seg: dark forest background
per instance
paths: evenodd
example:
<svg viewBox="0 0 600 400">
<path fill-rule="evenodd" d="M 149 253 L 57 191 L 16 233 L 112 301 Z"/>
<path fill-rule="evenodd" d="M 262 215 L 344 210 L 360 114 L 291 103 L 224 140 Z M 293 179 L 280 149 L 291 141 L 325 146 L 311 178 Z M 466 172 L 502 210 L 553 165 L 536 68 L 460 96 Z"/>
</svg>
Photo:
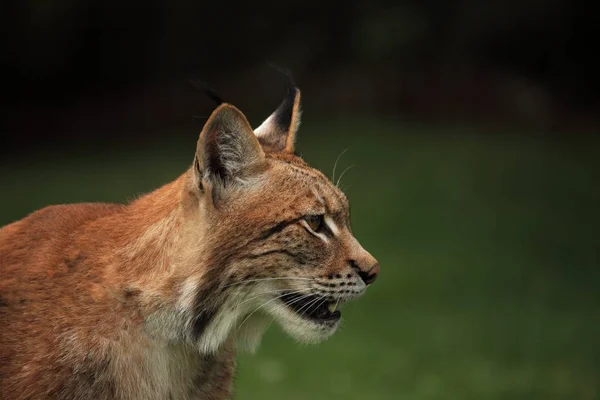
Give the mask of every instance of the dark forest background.
<svg viewBox="0 0 600 400">
<path fill-rule="evenodd" d="M 2 147 L 7 152 L 23 150 L 23 143 L 35 138 L 35 145 L 89 140 L 94 136 L 110 141 L 132 135 L 165 132 L 172 126 L 194 127 L 191 116 L 210 112 L 212 104 L 186 82 L 193 77 L 211 84 L 225 99 L 260 117 L 277 104 L 281 89 L 272 71 L 265 67 L 265 62 L 274 62 L 292 70 L 305 95 L 305 104 L 312 115 L 371 114 L 429 121 L 469 121 L 530 126 L 546 132 L 587 132 L 599 129 L 600 63 L 597 53 L 598 15 L 590 10 L 590 1 L 542 0 L 514 0 L 491 2 L 474 0 L 369 2 L 326 2 L 296 1 L 208 2 L 184 0 L 135 2 L 94 0 L 5 1 L 1 11 L 2 121 L 7 139 Z"/>
</svg>

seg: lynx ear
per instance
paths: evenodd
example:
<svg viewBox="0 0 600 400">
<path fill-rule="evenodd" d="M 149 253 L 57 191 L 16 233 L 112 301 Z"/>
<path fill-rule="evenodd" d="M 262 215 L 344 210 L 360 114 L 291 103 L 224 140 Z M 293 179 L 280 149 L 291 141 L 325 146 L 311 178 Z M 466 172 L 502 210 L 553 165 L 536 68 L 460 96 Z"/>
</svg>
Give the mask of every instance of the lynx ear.
<svg viewBox="0 0 600 400">
<path fill-rule="evenodd" d="M 293 153 L 296 134 L 300 124 L 301 111 L 300 106 L 300 90 L 296 87 L 294 82 L 290 75 L 286 74 L 284 77 L 287 85 L 285 98 L 273 114 L 270 116 L 254 131 L 260 143 L 266 151 Z"/>
<path fill-rule="evenodd" d="M 235 107 L 229 104 L 223 104 L 215 109 L 204 126 L 198 141 L 194 166 L 200 181 L 198 182 L 201 186 L 208 183 L 215 189 L 226 186 L 235 181 L 242 181 L 258 169 L 265 159 L 265 155 L 244 114 Z"/>
</svg>

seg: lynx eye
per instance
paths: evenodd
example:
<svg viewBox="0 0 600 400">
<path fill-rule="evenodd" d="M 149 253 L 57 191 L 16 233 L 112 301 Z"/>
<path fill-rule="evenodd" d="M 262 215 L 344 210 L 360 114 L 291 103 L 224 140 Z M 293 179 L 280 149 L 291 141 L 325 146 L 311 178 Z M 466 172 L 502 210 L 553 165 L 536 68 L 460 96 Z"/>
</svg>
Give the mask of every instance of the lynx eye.
<svg viewBox="0 0 600 400">
<path fill-rule="evenodd" d="M 311 215 L 305 217 L 305 220 L 310 228 L 311 229 L 315 232 L 317 232 L 321 231 L 324 226 L 324 220 L 323 215 Z"/>
</svg>

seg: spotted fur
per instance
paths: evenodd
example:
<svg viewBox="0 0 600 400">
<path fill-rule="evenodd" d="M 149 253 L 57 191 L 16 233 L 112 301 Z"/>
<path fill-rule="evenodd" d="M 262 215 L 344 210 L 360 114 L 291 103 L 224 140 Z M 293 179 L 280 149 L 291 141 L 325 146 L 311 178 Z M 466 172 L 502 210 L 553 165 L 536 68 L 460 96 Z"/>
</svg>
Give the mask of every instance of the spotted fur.
<svg viewBox="0 0 600 400">
<path fill-rule="evenodd" d="M 229 104 L 222 104 L 213 113 L 200 134 L 193 165 L 176 180 L 128 204 L 78 204 L 47 207 L 0 229 L 0 321 L 0 374 L 2 399 L 195 399 L 218 400 L 231 398 L 237 348 L 256 349 L 267 326 L 274 319 L 296 339 L 309 343 L 323 340 L 336 330 L 339 321 L 317 321 L 307 318 L 306 311 L 295 311 L 281 300 L 284 293 L 311 296 L 318 302 L 343 302 L 361 295 L 380 269 L 375 259 L 359 245 L 350 230 L 348 202 L 344 194 L 323 175 L 294 154 L 293 145 L 299 123 L 299 91 L 293 86 L 281 107 L 254 132 L 241 112 Z M 306 222 L 309 215 L 323 215 L 323 231 L 316 231 Z"/>
</svg>

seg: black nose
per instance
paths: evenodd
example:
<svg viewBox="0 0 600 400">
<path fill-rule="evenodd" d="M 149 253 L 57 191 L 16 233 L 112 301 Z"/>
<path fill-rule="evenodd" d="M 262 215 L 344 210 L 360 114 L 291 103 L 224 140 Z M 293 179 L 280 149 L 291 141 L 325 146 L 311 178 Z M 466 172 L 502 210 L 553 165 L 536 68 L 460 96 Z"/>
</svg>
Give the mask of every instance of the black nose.
<svg viewBox="0 0 600 400">
<path fill-rule="evenodd" d="M 379 263 L 377 263 L 371 267 L 367 270 L 360 268 L 355 261 L 351 260 L 350 262 L 351 266 L 355 269 L 360 277 L 366 285 L 372 284 L 376 279 L 379 273 L 380 269 Z"/>
</svg>

